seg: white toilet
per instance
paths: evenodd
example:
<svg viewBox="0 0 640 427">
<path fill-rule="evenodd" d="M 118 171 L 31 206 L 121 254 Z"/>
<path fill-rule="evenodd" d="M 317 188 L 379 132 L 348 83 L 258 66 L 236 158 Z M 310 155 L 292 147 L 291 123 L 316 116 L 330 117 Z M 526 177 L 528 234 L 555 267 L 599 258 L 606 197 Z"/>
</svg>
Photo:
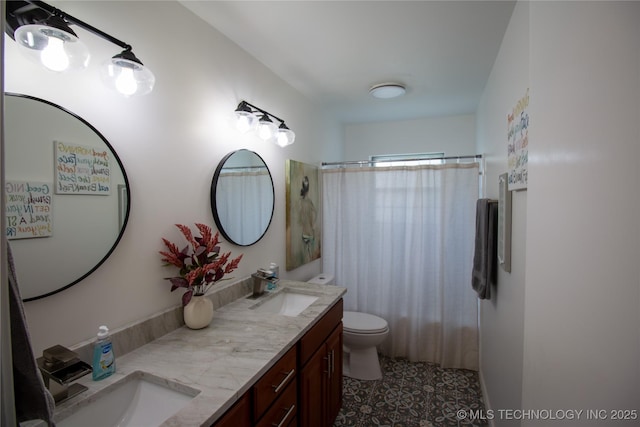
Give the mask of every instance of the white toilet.
<svg viewBox="0 0 640 427">
<path fill-rule="evenodd" d="M 343 316 L 343 345 L 344 349 L 343 366 L 343 375 L 353 378 L 364 380 L 374 380 L 382 378 L 377 351 L 377 346 L 385 340 L 389 332 L 387 321 L 375 315 L 360 312 L 344 311 Z M 330 285 L 334 285 L 334 276 L 326 274 L 321 274 L 308 281 L 309 283 Z"/>
</svg>

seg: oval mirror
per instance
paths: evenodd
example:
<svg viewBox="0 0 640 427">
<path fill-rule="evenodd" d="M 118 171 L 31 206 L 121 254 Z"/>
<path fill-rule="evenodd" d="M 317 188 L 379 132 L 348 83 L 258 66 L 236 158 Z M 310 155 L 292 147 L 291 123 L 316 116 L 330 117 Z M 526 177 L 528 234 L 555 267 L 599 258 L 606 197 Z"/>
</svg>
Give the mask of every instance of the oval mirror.
<svg viewBox="0 0 640 427">
<path fill-rule="evenodd" d="M 266 232 L 272 219 L 274 208 L 274 189 L 272 177 L 266 164 L 257 153 L 244 149 L 233 152 L 224 157 L 216 169 L 211 186 L 211 207 L 215 222 L 220 232 L 228 241 L 241 246 L 249 246 L 260 240 Z"/>
<path fill-rule="evenodd" d="M 56 104 L 31 96 L 7 93 L 5 97 L 5 173 L 6 233 L 11 249 L 22 298 L 26 301 L 42 298 L 59 292 L 79 282 L 98 268 L 112 253 L 122 236 L 128 220 L 130 205 L 130 188 L 123 165 L 110 144 L 90 123 Z"/>
</svg>

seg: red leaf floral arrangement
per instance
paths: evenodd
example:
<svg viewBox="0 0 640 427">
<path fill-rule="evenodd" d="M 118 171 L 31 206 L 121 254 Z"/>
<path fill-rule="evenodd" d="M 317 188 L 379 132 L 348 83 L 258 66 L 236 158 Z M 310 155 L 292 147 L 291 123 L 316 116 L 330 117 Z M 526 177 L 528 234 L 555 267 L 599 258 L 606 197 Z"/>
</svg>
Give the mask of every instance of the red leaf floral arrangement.
<svg viewBox="0 0 640 427">
<path fill-rule="evenodd" d="M 162 240 L 169 251 L 159 251 L 166 265 L 172 265 L 179 268 L 179 276 L 166 278 L 172 283 L 171 292 L 179 288 L 185 288 L 186 290 L 182 297 L 182 303 L 185 307 L 194 296 L 204 295 L 213 285 L 222 280 L 227 280 L 231 278 L 223 279 L 225 275 L 234 271 L 242 258 L 243 254 L 230 261 L 231 252 L 220 254 L 219 237 L 218 231 L 213 236 L 211 227 L 204 224 L 196 223 L 201 236 L 194 236 L 190 228 L 184 225 L 175 224 L 184 236 L 189 244 L 180 250 L 178 246 L 164 238 Z"/>
</svg>

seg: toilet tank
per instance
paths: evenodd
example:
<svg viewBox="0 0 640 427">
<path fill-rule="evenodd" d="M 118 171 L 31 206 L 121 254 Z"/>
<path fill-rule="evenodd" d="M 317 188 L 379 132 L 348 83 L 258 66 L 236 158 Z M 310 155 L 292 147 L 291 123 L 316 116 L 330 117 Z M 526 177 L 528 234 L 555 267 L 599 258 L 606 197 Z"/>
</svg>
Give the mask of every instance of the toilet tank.
<svg viewBox="0 0 640 427">
<path fill-rule="evenodd" d="M 318 275 L 307 281 L 309 283 L 324 285 L 334 285 L 334 276 L 329 274 L 324 274 L 322 273 Z"/>
</svg>

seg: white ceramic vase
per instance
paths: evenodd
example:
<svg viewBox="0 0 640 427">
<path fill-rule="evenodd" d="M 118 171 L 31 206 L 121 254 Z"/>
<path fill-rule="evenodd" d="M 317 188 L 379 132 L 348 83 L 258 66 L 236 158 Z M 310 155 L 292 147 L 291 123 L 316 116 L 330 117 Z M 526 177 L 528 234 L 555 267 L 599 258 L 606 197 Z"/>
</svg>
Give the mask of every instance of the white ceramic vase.
<svg viewBox="0 0 640 427">
<path fill-rule="evenodd" d="M 184 319 L 186 326 L 192 329 L 201 329 L 207 327 L 210 323 L 213 317 L 213 303 L 208 297 L 200 295 L 202 296 L 193 296 L 188 304 L 184 308 Z"/>
</svg>

